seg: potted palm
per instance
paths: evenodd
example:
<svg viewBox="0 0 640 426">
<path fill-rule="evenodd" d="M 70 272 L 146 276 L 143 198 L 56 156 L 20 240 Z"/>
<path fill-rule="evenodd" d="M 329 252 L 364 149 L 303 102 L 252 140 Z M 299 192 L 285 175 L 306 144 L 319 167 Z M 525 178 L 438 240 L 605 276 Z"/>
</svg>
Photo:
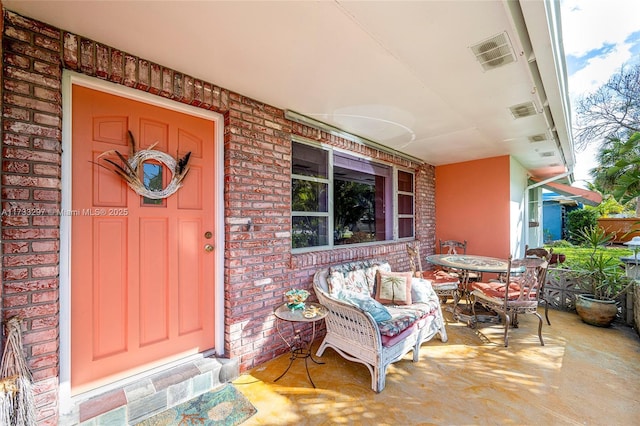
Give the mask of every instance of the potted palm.
<svg viewBox="0 0 640 426">
<path fill-rule="evenodd" d="M 585 246 L 591 249 L 589 256 L 573 266 L 572 270 L 577 282 L 577 287 L 588 293 L 576 295 L 576 309 L 578 314 L 584 322 L 593 325 L 606 327 L 612 323 L 618 313 L 617 298 L 629 289 L 633 281 L 625 276 L 621 261 L 616 257 L 608 255 L 602 248 L 614 238 L 614 234 L 607 234 L 605 230 L 598 226 L 590 226 L 577 231 L 577 239 Z"/>
</svg>

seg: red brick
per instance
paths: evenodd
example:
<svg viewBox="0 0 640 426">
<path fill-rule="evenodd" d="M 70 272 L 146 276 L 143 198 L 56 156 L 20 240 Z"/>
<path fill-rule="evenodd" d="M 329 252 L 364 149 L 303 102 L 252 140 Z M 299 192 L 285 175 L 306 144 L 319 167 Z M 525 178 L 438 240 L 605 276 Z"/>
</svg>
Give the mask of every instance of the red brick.
<svg viewBox="0 0 640 426">
<path fill-rule="evenodd" d="M 3 281 L 15 280 L 19 280 L 28 278 L 28 269 L 24 268 L 17 268 L 13 269 L 3 268 L 2 273 L 3 271 Z"/>
<path fill-rule="evenodd" d="M 58 300 L 58 292 L 56 291 L 49 291 L 47 292 L 43 292 L 33 293 L 31 297 L 32 299 L 32 303 L 41 303 L 54 302 Z"/>
<path fill-rule="evenodd" d="M 149 62 L 145 60 L 139 59 L 138 62 L 138 75 L 136 87 L 141 90 L 145 91 L 149 90 L 150 86 L 151 86 L 150 81 L 150 66 Z"/>
<path fill-rule="evenodd" d="M 34 381 L 46 379 L 53 377 L 57 377 L 58 373 L 58 367 L 56 366 L 54 367 L 49 367 L 49 368 L 32 371 L 32 376 Z"/>
<path fill-rule="evenodd" d="M 74 34 L 65 32 L 63 38 L 63 57 L 64 63 L 69 69 L 76 70 L 78 67 L 78 36 Z"/>
<path fill-rule="evenodd" d="M 7 94 L 4 98 L 6 103 L 30 109 L 36 110 L 42 112 L 47 112 L 59 115 L 61 112 L 61 106 L 56 103 L 47 102 L 39 99 L 15 94 Z"/>
<path fill-rule="evenodd" d="M 5 90 L 8 92 L 14 92 L 22 94 L 30 94 L 31 89 L 31 85 L 25 82 L 7 79 L 5 79 L 4 84 Z"/>
<path fill-rule="evenodd" d="M 57 263 L 59 257 L 55 254 L 21 254 L 17 255 L 5 255 L 3 259 L 3 265 L 7 267 L 18 266 L 49 264 Z"/>
<path fill-rule="evenodd" d="M 95 44 L 93 41 L 86 39 L 81 39 L 80 44 L 80 67 L 82 71 L 86 74 L 91 75 L 95 75 L 96 68 L 95 61 Z"/>
<path fill-rule="evenodd" d="M 5 36 L 26 42 L 30 44 L 31 38 L 31 33 L 22 29 L 15 27 L 11 25 L 7 25 L 4 29 Z"/>
<path fill-rule="evenodd" d="M 8 134 L 4 134 L 4 144 L 7 145 L 23 147 L 30 147 L 30 139 L 27 135 Z"/>
<path fill-rule="evenodd" d="M 31 321 L 31 330 L 36 331 L 40 329 L 49 328 L 53 328 L 58 326 L 58 318 L 54 316 L 47 316 L 49 317 L 36 318 Z"/>
<path fill-rule="evenodd" d="M 20 148 L 6 148 L 2 151 L 5 158 L 18 159 L 26 161 L 49 162 L 47 163 L 61 164 L 61 158 L 59 154 L 55 153 L 40 151 L 36 151 Z"/>
<path fill-rule="evenodd" d="M 33 164 L 33 174 L 37 175 L 46 176 L 50 176 L 61 177 L 61 170 L 59 165 L 45 164 Z"/>
<path fill-rule="evenodd" d="M 32 225 L 35 226 L 59 226 L 60 222 L 60 217 L 57 215 L 49 215 L 47 216 L 34 216 L 32 219 Z"/>
<path fill-rule="evenodd" d="M 34 113 L 34 122 L 40 124 L 58 127 L 61 127 L 61 119 L 57 116 L 48 114 Z"/>
<path fill-rule="evenodd" d="M 58 287 L 58 283 L 57 279 L 40 279 L 33 281 L 12 281 L 4 283 L 4 288 L 7 293 L 26 292 L 42 290 L 57 289 Z"/>
<path fill-rule="evenodd" d="M 58 345 L 56 341 L 49 341 L 47 342 L 40 342 L 31 346 L 31 352 L 32 356 L 36 356 L 42 354 L 56 352 L 58 348 Z"/>
<path fill-rule="evenodd" d="M 59 230 L 55 229 L 36 229 L 14 228 L 9 228 L 4 230 L 3 234 L 4 240 L 16 240 L 39 239 L 59 239 Z"/>
<path fill-rule="evenodd" d="M 36 73 L 29 72 L 21 69 L 10 66 L 6 66 L 4 69 L 5 74 L 5 78 L 9 78 L 40 85 L 43 86 L 60 90 L 61 86 L 61 82 L 57 79 L 45 77 L 40 74 Z"/>
<path fill-rule="evenodd" d="M 121 50 L 111 49 L 111 63 L 109 79 L 111 81 L 118 83 L 122 82 L 123 78 L 124 68 L 124 54 Z"/>
<path fill-rule="evenodd" d="M 34 97 L 42 99 L 57 104 L 61 104 L 62 98 L 60 92 L 41 87 L 35 86 L 34 85 L 33 92 Z"/>
<path fill-rule="evenodd" d="M 59 34 L 56 34 L 56 38 L 46 37 L 39 35 L 35 35 L 34 40 L 34 44 L 37 46 L 42 47 L 46 49 L 51 50 L 57 53 L 61 52 L 61 47 L 59 39 Z"/>
<path fill-rule="evenodd" d="M 39 60 L 50 63 L 55 63 L 58 58 L 56 54 L 50 51 L 25 43 L 11 40 L 7 42 L 7 47 L 6 52 L 12 52 L 26 56 L 34 59 Z"/>
<path fill-rule="evenodd" d="M 59 242 L 57 241 L 36 241 L 32 243 L 31 244 L 32 250 L 35 252 L 57 252 L 59 249 Z"/>
<path fill-rule="evenodd" d="M 2 184 L 11 186 L 32 187 L 53 188 L 60 189 L 60 180 L 55 178 L 33 177 L 28 176 L 6 175 L 2 175 Z"/>
<path fill-rule="evenodd" d="M 30 196 L 30 192 L 28 189 L 20 188 L 2 188 L 2 196 L 4 199 L 15 200 L 28 200 Z"/>
<path fill-rule="evenodd" d="M 35 267 L 35 266 L 31 268 L 31 274 L 32 278 L 53 277 L 58 276 L 58 266 L 49 266 Z"/>
<path fill-rule="evenodd" d="M 6 106 L 4 109 L 4 117 L 10 118 L 18 120 L 26 121 L 30 120 L 31 115 L 30 111 L 25 109 Z"/>
<path fill-rule="evenodd" d="M 24 134 L 58 139 L 61 138 L 61 132 L 59 129 L 51 128 L 33 124 L 27 123 L 17 122 L 13 120 L 4 120 L 3 125 L 4 130 L 10 132 L 14 132 L 20 134 Z"/>
<path fill-rule="evenodd" d="M 15 54 L 6 53 L 4 56 L 4 63 L 28 70 L 30 67 L 31 63 L 30 59 L 24 56 Z"/>
<path fill-rule="evenodd" d="M 124 78 L 123 82 L 125 86 L 131 87 L 135 87 L 137 82 L 137 73 L 136 75 L 137 67 L 137 58 L 133 56 L 129 55 L 125 55 L 124 62 Z"/>
<path fill-rule="evenodd" d="M 3 251 L 5 254 L 22 253 L 27 253 L 29 249 L 29 243 L 27 242 L 5 242 L 3 245 Z"/>
<path fill-rule="evenodd" d="M 28 296 L 23 294 L 19 294 L 21 295 L 13 296 L 5 295 L 3 298 L 3 307 L 6 308 L 11 308 L 16 307 L 23 306 L 27 305 L 28 301 Z"/>
<path fill-rule="evenodd" d="M 42 356 L 36 357 L 32 357 L 29 360 L 29 367 L 33 370 L 45 368 L 55 367 L 58 362 L 58 357 L 56 353 L 50 354 Z"/>
<path fill-rule="evenodd" d="M 39 61 L 34 61 L 33 67 L 34 71 L 35 71 L 47 76 L 60 78 L 62 74 L 62 71 L 60 67 L 57 63 L 54 64 L 46 63 Z"/>
</svg>

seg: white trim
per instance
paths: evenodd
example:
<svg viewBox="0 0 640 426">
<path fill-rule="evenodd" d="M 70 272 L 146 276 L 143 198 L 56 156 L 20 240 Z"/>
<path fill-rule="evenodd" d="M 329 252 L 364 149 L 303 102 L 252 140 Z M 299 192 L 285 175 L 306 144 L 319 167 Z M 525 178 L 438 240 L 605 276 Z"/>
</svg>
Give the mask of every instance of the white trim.
<svg viewBox="0 0 640 426">
<path fill-rule="evenodd" d="M 70 71 L 64 70 L 62 78 L 62 141 L 61 186 L 60 252 L 60 361 L 59 388 L 60 414 L 70 413 L 74 406 L 74 399 L 71 395 L 70 375 L 71 369 L 71 284 L 70 280 L 71 262 L 71 216 L 63 213 L 72 209 L 72 142 L 71 138 L 72 120 L 72 85 L 82 86 L 209 120 L 214 122 L 216 131 L 216 143 L 214 147 L 214 209 L 216 220 L 214 225 L 215 233 L 215 282 L 214 321 L 215 333 L 214 350 L 217 355 L 224 355 L 224 249 L 225 245 L 224 234 L 224 193 L 222 189 L 224 180 L 224 117 L 218 113 L 183 104 L 148 93 L 117 84 L 104 81 Z"/>
</svg>

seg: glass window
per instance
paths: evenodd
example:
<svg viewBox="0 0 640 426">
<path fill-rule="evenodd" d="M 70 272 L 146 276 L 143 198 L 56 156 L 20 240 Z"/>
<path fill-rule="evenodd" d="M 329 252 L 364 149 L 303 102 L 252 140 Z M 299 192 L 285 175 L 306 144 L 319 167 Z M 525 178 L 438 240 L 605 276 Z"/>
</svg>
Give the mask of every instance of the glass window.
<svg viewBox="0 0 640 426">
<path fill-rule="evenodd" d="M 398 184 L 397 204 L 398 206 L 398 238 L 407 238 L 414 237 L 414 225 L 415 221 L 414 204 L 415 197 L 414 184 L 414 175 L 409 172 L 398 170 L 397 176 Z"/>
<path fill-rule="evenodd" d="M 328 245 L 329 229 L 329 178 L 328 174 L 329 152 L 321 148 L 298 143 L 294 143 L 292 147 L 292 249 L 322 246 Z"/>
<path fill-rule="evenodd" d="M 398 195 L 395 201 L 393 196 L 394 176 L 392 167 L 349 154 L 294 141 L 292 147 L 292 248 L 296 249 L 325 246 L 330 246 L 394 240 L 394 224 L 398 229 L 398 238 L 414 237 L 414 175 L 408 172 L 398 171 L 397 176 Z M 397 214 L 394 218 L 394 204 L 397 204 Z"/>
</svg>

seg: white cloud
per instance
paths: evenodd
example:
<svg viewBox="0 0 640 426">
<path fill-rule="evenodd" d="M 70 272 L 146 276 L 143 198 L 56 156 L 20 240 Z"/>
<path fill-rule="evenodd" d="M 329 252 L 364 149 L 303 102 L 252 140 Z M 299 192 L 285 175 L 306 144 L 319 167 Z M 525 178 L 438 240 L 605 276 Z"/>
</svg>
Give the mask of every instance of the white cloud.
<svg viewBox="0 0 640 426">
<path fill-rule="evenodd" d="M 562 12 L 563 44 L 566 55 L 570 55 L 580 58 L 595 50 L 611 44 L 615 45 L 614 49 L 601 56 L 589 59 L 584 68 L 570 76 L 569 87 L 571 97 L 593 91 L 607 81 L 621 66 L 632 58 L 631 49 L 632 45 L 625 42 L 629 35 L 640 30 L 640 23 L 637 19 L 640 15 L 640 0 L 562 0 Z"/>
<path fill-rule="evenodd" d="M 580 70 L 569 76 L 569 91 L 572 104 L 579 96 L 592 92 L 601 86 L 626 63 L 632 58 L 631 49 L 633 45 L 624 42 L 631 34 L 640 30 L 640 0 L 561 0 L 561 8 L 564 55 L 571 55 L 577 58 L 583 58 L 588 54 L 609 45 L 613 45 L 612 50 L 603 50 L 603 54 L 588 59 Z M 596 166 L 595 157 L 598 147 L 592 146 L 577 154 L 577 161 L 574 174 L 577 186 L 586 186 L 582 181 L 591 180 L 589 171 Z"/>
</svg>

